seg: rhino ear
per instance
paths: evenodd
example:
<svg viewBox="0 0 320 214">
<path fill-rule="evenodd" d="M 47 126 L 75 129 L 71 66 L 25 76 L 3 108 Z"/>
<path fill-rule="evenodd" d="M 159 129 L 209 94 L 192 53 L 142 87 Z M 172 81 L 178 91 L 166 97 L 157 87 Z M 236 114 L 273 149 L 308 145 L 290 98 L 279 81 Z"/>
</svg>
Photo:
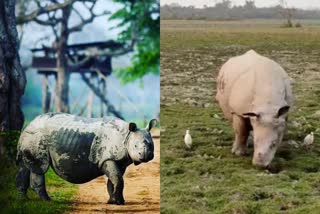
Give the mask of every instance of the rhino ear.
<svg viewBox="0 0 320 214">
<path fill-rule="evenodd" d="M 157 119 L 154 119 L 150 120 L 150 121 L 148 125 L 147 124 L 146 130 L 150 132 L 151 129 L 156 126 L 158 122 Z"/>
<path fill-rule="evenodd" d="M 251 112 L 246 112 L 248 113 L 243 113 L 242 116 L 247 117 L 255 117 L 259 118 L 261 116 L 257 113 Z"/>
<path fill-rule="evenodd" d="M 135 132 L 137 129 L 137 125 L 135 123 L 131 122 L 130 124 L 129 122 L 129 130 L 133 132 Z"/>
<path fill-rule="evenodd" d="M 290 106 L 284 106 L 279 109 L 276 117 L 278 118 L 283 115 L 287 114 L 290 108 Z"/>
</svg>

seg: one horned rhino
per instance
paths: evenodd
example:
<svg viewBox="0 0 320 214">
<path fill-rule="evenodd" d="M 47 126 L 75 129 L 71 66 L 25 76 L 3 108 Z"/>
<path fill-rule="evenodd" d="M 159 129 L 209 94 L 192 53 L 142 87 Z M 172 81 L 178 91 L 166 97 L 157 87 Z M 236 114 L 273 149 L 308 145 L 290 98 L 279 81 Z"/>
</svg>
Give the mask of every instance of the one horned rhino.
<svg viewBox="0 0 320 214">
<path fill-rule="evenodd" d="M 235 140 L 233 144 L 232 152 L 237 155 L 242 155 L 246 154 L 247 139 L 249 135 L 250 130 L 253 130 L 254 152 L 252 163 L 257 166 L 262 167 L 267 167 L 271 162 L 282 139 L 285 132 L 289 108 L 293 105 L 293 98 L 289 77 L 281 66 L 275 62 L 258 54 L 252 50 L 243 55 L 229 59 L 222 67 L 217 78 L 217 91 L 216 98 L 226 118 L 232 122 L 233 127 L 235 134 Z"/>
<path fill-rule="evenodd" d="M 110 198 L 108 203 L 113 204 L 124 204 L 123 191 L 124 185 L 123 176 L 127 166 L 133 163 L 137 165 L 143 162 L 147 162 L 153 159 L 154 146 L 150 131 L 157 123 L 156 119 L 151 120 L 146 129 L 138 129 L 135 123 L 128 123 L 122 120 L 110 117 L 98 119 L 90 119 L 62 113 L 50 113 L 37 117 L 25 128 L 20 137 L 18 145 L 17 162 L 21 167 L 16 177 L 16 184 L 19 192 L 26 196 L 27 190 L 30 184 L 32 189 L 36 191 L 39 196 L 42 200 L 50 200 L 45 187 L 45 175 L 50 165 L 56 174 L 68 182 L 79 184 L 84 183 L 104 174 L 108 177 L 107 188 Z"/>
</svg>

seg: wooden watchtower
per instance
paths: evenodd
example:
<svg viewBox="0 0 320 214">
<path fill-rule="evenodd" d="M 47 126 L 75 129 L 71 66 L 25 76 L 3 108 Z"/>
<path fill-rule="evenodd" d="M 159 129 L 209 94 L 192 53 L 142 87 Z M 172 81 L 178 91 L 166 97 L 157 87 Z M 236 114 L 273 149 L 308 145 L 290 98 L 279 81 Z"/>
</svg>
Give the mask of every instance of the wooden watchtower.
<svg viewBox="0 0 320 214">
<path fill-rule="evenodd" d="M 117 51 L 123 48 L 123 44 L 110 40 L 112 41 L 75 44 L 67 46 L 67 52 L 68 68 L 68 72 L 73 73 L 79 73 L 83 81 L 90 89 L 88 96 L 87 105 L 82 108 L 78 106 L 83 97 L 83 92 L 75 100 L 71 109 L 70 107 L 70 112 L 75 114 L 82 115 L 87 111 L 87 116 L 91 117 L 93 113 L 93 98 L 95 94 L 100 99 L 100 117 L 110 113 L 120 118 L 123 118 L 121 114 L 109 101 L 106 96 L 106 77 L 112 73 L 112 56 L 117 55 Z M 42 106 L 43 112 L 54 111 L 54 107 L 57 76 L 57 70 L 56 66 L 57 62 L 56 55 L 56 49 L 54 47 L 47 47 L 45 46 L 31 50 L 33 54 L 32 67 L 37 70 L 38 74 L 42 75 L 43 79 L 42 86 Z M 52 87 L 49 80 L 50 75 L 54 77 L 54 86 Z"/>
</svg>

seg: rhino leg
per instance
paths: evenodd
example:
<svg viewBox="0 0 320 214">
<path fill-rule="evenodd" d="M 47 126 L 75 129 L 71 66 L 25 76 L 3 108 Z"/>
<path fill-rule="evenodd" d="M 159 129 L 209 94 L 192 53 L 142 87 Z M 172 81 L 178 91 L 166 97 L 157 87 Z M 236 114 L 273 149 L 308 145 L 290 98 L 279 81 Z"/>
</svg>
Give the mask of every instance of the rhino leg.
<svg viewBox="0 0 320 214">
<path fill-rule="evenodd" d="M 30 183 L 30 171 L 29 169 L 25 167 L 21 167 L 15 178 L 16 187 L 17 187 L 19 193 L 20 193 L 25 197 L 27 198 L 27 191 L 29 187 Z"/>
<path fill-rule="evenodd" d="M 113 201 L 115 204 L 115 200 L 111 200 L 114 198 L 114 186 L 110 179 L 108 179 L 107 183 L 107 187 L 108 193 L 110 197 L 109 202 L 108 200 L 108 204 L 110 202 L 111 205 Z M 120 168 L 120 172 L 122 176 L 122 178 L 125 172 L 126 168 Z M 123 205 L 124 204 L 124 200 L 125 202 L 123 195 L 123 190 L 122 193 L 120 195 L 120 201 L 123 201 Z"/>
<path fill-rule="evenodd" d="M 235 134 L 235 140 L 232 147 L 232 153 L 239 156 L 248 154 L 247 153 L 247 141 L 249 134 L 250 131 L 248 126 L 246 122 L 246 119 L 234 114 L 233 115 L 233 127 Z"/>
<path fill-rule="evenodd" d="M 123 190 L 124 186 L 123 175 L 124 171 L 120 169 L 114 161 L 106 161 L 104 164 L 103 168 L 104 172 L 108 178 L 107 187 L 107 188 L 110 198 L 108 201 L 108 204 L 114 204 L 123 205 L 125 202 L 123 195 Z"/>
<path fill-rule="evenodd" d="M 110 197 L 109 201 L 108 202 L 108 203 L 112 200 L 113 196 L 114 188 L 112 182 L 111 183 L 110 179 L 108 179 L 107 184 L 107 190 Z"/>
<path fill-rule="evenodd" d="M 46 190 L 45 183 L 45 178 L 44 174 L 38 174 L 31 172 L 31 177 L 30 175 L 31 183 L 31 188 L 37 193 L 41 200 L 47 201 L 51 200 Z"/>
</svg>

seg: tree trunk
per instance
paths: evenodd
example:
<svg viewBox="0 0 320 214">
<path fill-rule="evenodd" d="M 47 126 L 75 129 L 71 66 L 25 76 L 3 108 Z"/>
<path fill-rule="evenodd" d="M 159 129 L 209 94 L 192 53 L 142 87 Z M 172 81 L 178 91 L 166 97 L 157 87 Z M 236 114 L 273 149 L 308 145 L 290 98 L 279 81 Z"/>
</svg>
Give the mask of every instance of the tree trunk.
<svg viewBox="0 0 320 214">
<path fill-rule="evenodd" d="M 25 74 L 21 67 L 20 60 L 18 53 L 19 46 L 17 28 L 16 30 L 15 9 L 15 0 L 2 0 L 0 3 L 0 132 L 4 132 L 10 130 L 19 130 L 23 127 L 24 119 L 21 107 L 21 97 L 24 92 L 26 81 Z M 5 141 L 4 136 L 0 136 L 0 155 L 3 155 Z"/>
<path fill-rule="evenodd" d="M 292 13 L 291 9 L 288 9 L 287 14 L 288 12 L 287 17 L 288 26 L 291 27 L 293 26 L 292 21 Z"/>
<path fill-rule="evenodd" d="M 21 107 L 21 97 L 24 92 L 26 81 L 25 74 L 21 67 L 20 60 L 18 53 L 19 46 L 17 28 L 16 30 L 15 9 L 15 0 L 2 0 L 0 3 L 0 133 L 9 130 L 19 130 L 23 127 L 24 119 Z M 3 151 L 3 147 L 4 139 L 0 139 L 0 150 Z"/>
<path fill-rule="evenodd" d="M 69 35 L 68 26 L 68 21 L 70 16 L 71 10 L 71 6 L 65 7 L 67 8 L 62 9 L 62 15 L 61 28 L 60 37 L 58 41 L 57 48 L 57 69 L 58 73 L 57 76 L 58 76 L 56 84 L 57 84 L 56 101 L 56 111 L 59 112 L 69 112 L 69 84 L 70 74 L 68 70 L 67 55 L 66 56 L 67 47 L 67 43 Z"/>
<path fill-rule="evenodd" d="M 106 98 L 107 96 L 106 83 L 107 82 L 103 79 L 100 80 L 102 95 L 103 93 Z M 105 113 L 104 106 L 104 104 L 102 100 L 100 100 L 100 117 L 103 117 Z"/>
<path fill-rule="evenodd" d="M 92 90 L 89 91 L 89 92 L 87 104 L 87 116 L 88 118 L 92 118 L 93 116 L 93 106 L 94 98 L 94 94 Z M 94 80 L 96 77 L 96 75 L 93 75 L 91 72 L 90 80 L 91 84 L 94 84 Z"/>
</svg>

